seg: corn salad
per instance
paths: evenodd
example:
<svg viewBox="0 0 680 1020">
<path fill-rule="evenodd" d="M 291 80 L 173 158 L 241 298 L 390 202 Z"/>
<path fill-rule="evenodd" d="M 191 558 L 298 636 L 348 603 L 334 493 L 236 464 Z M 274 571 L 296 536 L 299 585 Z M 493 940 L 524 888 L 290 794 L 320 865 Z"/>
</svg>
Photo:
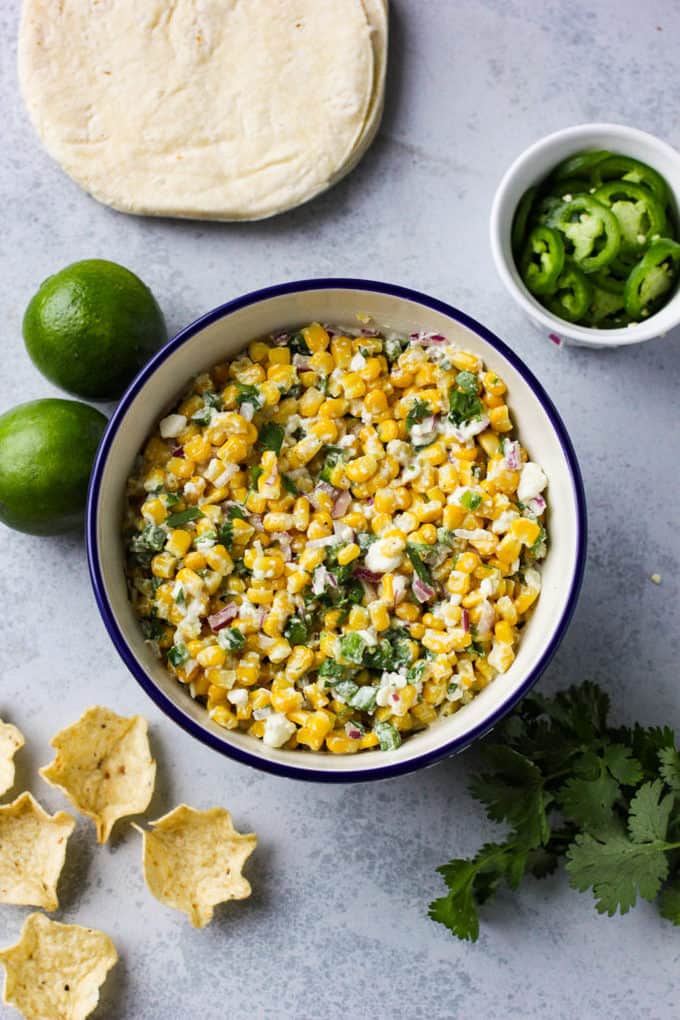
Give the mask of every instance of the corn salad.
<svg viewBox="0 0 680 1020">
<path fill-rule="evenodd" d="M 222 727 L 244 731 L 270 746 L 345 754 L 398 747 L 405 736 L 457 711 L 513 662 L 521 632 L 541 589 L 538 561 L 546 554 L 544 475 L 514 436 L 505 383 L 473 354 L 435 334 L 418 333 L 405 338 L 365 327 L 344 332 L 314 323 L 296 332 L 254 340 L 243 354 L 197 377 L 175 410 L 162 419 L 140 455 L 128 488 L 126 530 L 130 595 L 146 636 L 167 667 Z"/>
</svg>

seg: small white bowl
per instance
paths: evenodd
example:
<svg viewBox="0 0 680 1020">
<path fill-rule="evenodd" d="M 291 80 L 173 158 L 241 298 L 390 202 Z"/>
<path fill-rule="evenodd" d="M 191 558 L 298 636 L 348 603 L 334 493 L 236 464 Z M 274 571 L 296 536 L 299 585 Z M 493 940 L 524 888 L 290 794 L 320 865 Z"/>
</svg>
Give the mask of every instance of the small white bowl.
<svg viewBox="0 0 680 1020">
<path fill-rule="evenodd" d="M 647 341 L 661 336 L 680 324 L 680 288 L 663 308 L 643 322 L 617 329 L 597 329 L 572 324 L 552 314 L 530 293 L 521 279 L 511 250 L 511 231 L 514 214 L 520 200 L 528 188 L 541 182 L 565 158 L 587 149 L 604 149 L 645 162 L 658 171 L 668 183 L 676 210 L 680 207 L 680 153 L 668 144 L 653 136 L 637 129 L 615 124 L 596 123 L 575 126 L 558 131 L 539 140 L 521 154 L 505 173 L 497 189 L 492 206 L 490 224 L 490 237 L 492 253 L 497 270 L 508 292 L 536 326 L 555 344 L 566 343 L 594 347 L 615 347 Z"/>
<path fill-rule="evenodd" d="M 299 779 L 350 782 L 389 777 L 421 768 L 466 747 L 500 720 L 534 684 L 557 648 L 574 609 L 583 574 L 586 546 L 586 518 L 583 485 L 573 448 L 558 413 L 537 379 L 506 345 L 475 320 L 440 301 L 403 287 L 370 281 L 330 279 L 290 283 L 249 294 L 225 304 L 188 326 L 159 351 L 133 382 L 113 414 L 98 452 L 90 485 L 87 515 L 88 558 L 95 595 L 104 622 L 121 657 L 144 690 L 174 722 L 215 750 L 259 769 Z M 379 325 L 406 334 L 420 330 L 443 333 L 481 357 L 508 384 L 509 402 L 519 435 L 533 459 L 542 465 L 548 477 L 550 549 L 542 570 L 542 593 L 523 634 L 514 664 L 457 713 L 408 738 L 397 750 L 344 756 L 272 748 L 245 733 L 220 728 L 154 656 L 145 640 L 127 595 L 122 530 L 126 485 L 137 455 L 158 419 L 168 412 L 195 375 L 236 354 L 255 337 L 318 320 L 350 327 L 362 311 Z"/>
</svg>

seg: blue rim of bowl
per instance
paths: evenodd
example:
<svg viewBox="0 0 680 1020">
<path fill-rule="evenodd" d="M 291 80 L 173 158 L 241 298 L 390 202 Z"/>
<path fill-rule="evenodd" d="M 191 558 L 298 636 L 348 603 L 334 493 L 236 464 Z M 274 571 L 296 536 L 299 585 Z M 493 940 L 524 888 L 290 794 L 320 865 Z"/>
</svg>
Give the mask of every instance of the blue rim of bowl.
<svg viewBox="0 0 680 1020">
<path fill-rule="evenodd" d="M 177 333 L 138 374 L 125 392 L 111 418 L 98 449 L 89 487 L 86 516 L 86 531 L 88 564 L 96 601 L 105 626 L 121 658 L 144 691 L 168 717 L 196 739 L 224 755 L 257 769 L 293 779 L 336 783 L 349 783 L 391 778 L 421 769 L 462 751 L 498 724 L 531 689 L 549 664 L 565 633 L 574 611 L 584 575 L 587 539 L 587 521 L 584 485 L 573 446 L 560 416 L 540 382 L 509 347 L 493 333 L 467 314 L 440 300 L 403 286 L 362 279 L 342 278 L 320 278 L 282 284 L 256 290 L 221 305 L 199 318 Z M 300 767 L 260 757 L 226 742 L 194 721 L 154 684 L 131 650 L 112 612 L 100 568 L 97 539 L 97 521 L 100 486 L 109 451 L 124 416 L 140 391 L 158 367 L 182 345 L 209 325 L 240 309 L 275 297 L 325 289 L 375 292 L 417 303 L 444 315 L 474 332 L 507 359 L 525 380 L 541 404 L 557 436 L 570 472 L 577 510 L 575 567 L 565 608 L 539 660 L 518 689 L 496 711 L 466 734 L 449 741 L 433 750 L 403 761 L 355 771 L 334 772 Z"/>
</svg>

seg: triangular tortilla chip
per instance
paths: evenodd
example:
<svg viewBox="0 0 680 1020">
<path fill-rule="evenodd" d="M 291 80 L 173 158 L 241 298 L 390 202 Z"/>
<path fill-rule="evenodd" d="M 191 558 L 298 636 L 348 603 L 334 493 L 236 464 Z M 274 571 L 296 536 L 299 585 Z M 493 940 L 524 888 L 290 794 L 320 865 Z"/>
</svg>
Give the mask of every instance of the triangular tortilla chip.
<svg viewBox="0 0 680 1020">
<path fill-rule="evenodd" d="M 7 792 L 14 784 L 15 774 L 14 755 L 24 744 L 24 738 L 20 731 L 13 725 L 0 721 L 0 796 Z"/>
<path fill-rule="evenodd" d="M 29 793 L 25 792 L 10 804 L 0 806 L 0 903 L 38 906 L 52 912 L 58 908 L 57 884 L 64 863 L 68 839 L 74 829 L 75 821 L 69 814 L 60 811 L 51 817 Z"/>
</svg>

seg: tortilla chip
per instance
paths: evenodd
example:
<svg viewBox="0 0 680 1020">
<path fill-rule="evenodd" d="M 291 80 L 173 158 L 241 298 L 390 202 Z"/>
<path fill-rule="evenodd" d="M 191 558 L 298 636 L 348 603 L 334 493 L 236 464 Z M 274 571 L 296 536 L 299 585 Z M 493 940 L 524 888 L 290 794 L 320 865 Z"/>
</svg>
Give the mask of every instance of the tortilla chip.
<svg viewBox="0 0 680 1020">
<path fill-rule="evenodd" d="M 120 818 L 142 812 L 148 807 L 154 789 L 156 764 L 151 756 L 147 733 L 147 721 L 140 716 L 123 717 L 104 707 L 96 706 L 87 710 L 78 722 L 58 733 L 50 743 L 58 751 L 54 762 L 40 769 L 40 775 L 48 782 L 59 787 L 80 812 L 94 820 L 99 843 L 106 842 L 116 821 Z"/>
<path fill-rule="evenodd" d="M 0 952 L 0 961 L 6 970 L 4 990 L 4 1001 L 18 1009 L 28 1020 L 83 1020 L 98 1006 L 99 990 L 108 972 L 117 962 L 118 956 L 111 939 L 102 932 L 81 926 L 57 923 L 37 912 L 26 917 L 19 942 Z"/>
<path fill-rule="evenodd" d="M 75 826 L 75 820 L 66 812 L 59 812 L 51 817 L 29 793 L 25 792 L 10 804 L 0 806 L 0 903 L 37 906 L 49 911 L 58 909 L 57 885 L 64 863 L 68 840 Z"/>
<path fill-rule="evenodd" d="M 228 900 L 247 898 L 251 893 L 251 886 L 241 873 L 241 869 L 258 842 L 255 834 L 240 834 L 234 829 L 229 812 L 219 807 L 202 812 L 183 804 L 151 824 L 153 831 L 138 829 L 143 835 L 143 863 L 145 880 L 151 892 L 160 902 L 186 913 L 194 927 L 203 927 L 212 920 L 215 905 Z"/>
<path fill-rule="evenodd" d="M 15 774 L 14 755 L 25 743 L 23 735 L 15 726 L 0 721 L 0 796 L 7 792 L 14 785 Z"/>
</svg>

